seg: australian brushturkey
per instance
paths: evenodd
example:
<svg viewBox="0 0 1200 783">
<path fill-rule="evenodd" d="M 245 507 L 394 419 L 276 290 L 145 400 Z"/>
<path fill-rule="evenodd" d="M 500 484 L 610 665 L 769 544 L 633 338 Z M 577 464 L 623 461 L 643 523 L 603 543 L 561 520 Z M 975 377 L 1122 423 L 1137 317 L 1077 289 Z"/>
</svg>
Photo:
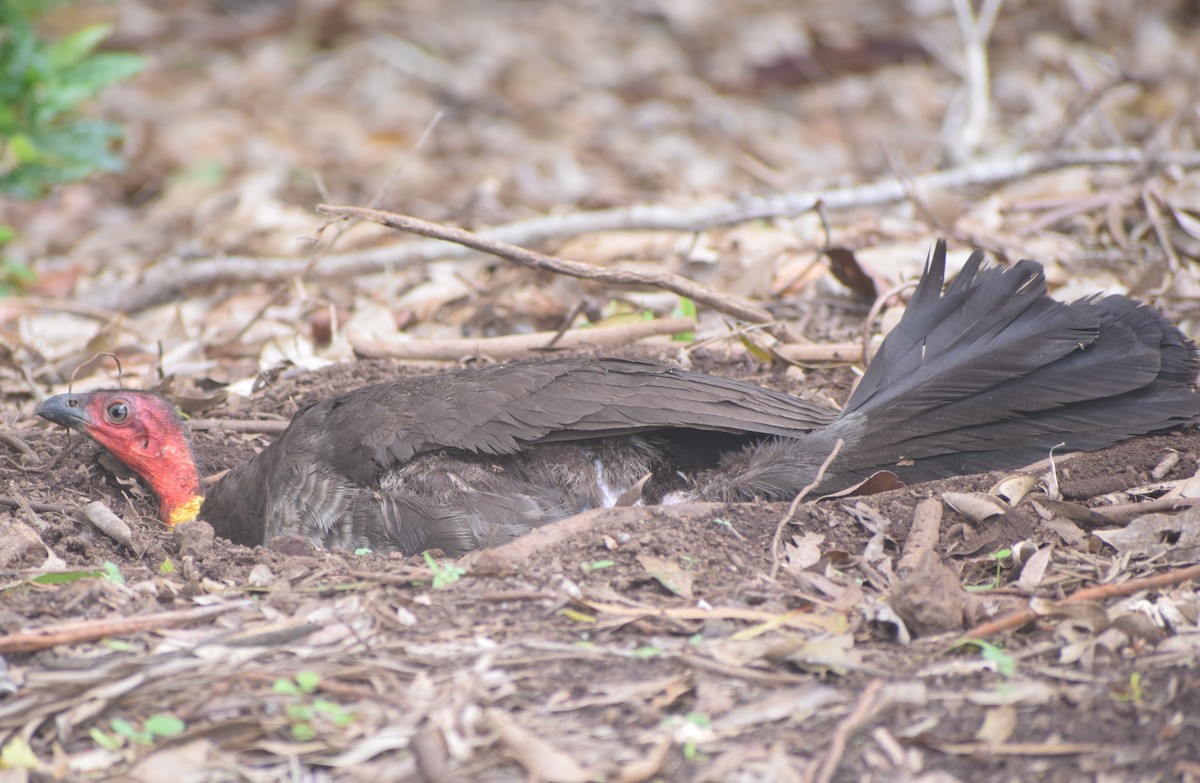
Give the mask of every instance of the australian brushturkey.
<svg viewBox="0 0 1200 783">
<path fill-rule="evenodd" d="M 200 515 L 224 537 L 250 546 L 280 534 L 300 535 L 326 546 L 416 552 L 435 547 L 454 554 L 502 542 L 565 515 L 622 501 L 786 499 L 810 483 L 839 438 L 845 444 L 826 472 L 820 491 L 836 491 L 885 468 L 909 482 L 1020 465 L 1045 457 L 1051 449 L 1089 450 L 1198 419 L 1196 347 L 1159 313 L 1119 295 L 1061 304 L 1047 295 L 1041 265 L 1025 259 L 1009 269 L 981 269 L 977 253 L 944 292 L 945 246 L 939 243 L 900 323 L 887 337 L 841 414 L 755 385 L 634 360 L 573 358 L 489 367 L 368 386 L 315 404 L 297 413 L 287 430 L 257 456 L 227 473 L 203 497 L 186 430 L 169 403 L 150 393 L 118 389 L 56 396 L 38 406 L 39 416 L 89 434 L 144 478 L 160 498 L 162 519 L 170 525 Z"/>
</svg>

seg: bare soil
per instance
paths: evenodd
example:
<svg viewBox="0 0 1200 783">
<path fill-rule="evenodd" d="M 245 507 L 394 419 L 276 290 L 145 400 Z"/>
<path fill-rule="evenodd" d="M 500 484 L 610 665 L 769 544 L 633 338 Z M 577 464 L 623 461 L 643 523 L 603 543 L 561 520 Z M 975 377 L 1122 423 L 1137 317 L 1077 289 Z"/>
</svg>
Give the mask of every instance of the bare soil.
<svg viewBox="0 0 1200 783">
<path fill-rule="evenodd" d="M 84 115 L 122 125 L 121 170 L 63 186 L 38 200 L 1 199 L 0 323 L 0 781 L 461 781 L 1200 781 L 1200 546 L 1197 433 L 1167 433 L 1032 469 L 1037 488 L 1009 509 L 991 491 L 1005 475 L 973 476 L 817 503 L 620 509 L 576 517 L 460 561 L 321 551 L 294 539 L 251 550 L 213 539 L 204 524 L 165 529 L 148 494 L 90 442 L 32 419 L 32 408 L 49 393 L 111 385 L 167 389 L 192 417 L 264 429 L 324 395 L 385 378 L 510 357 L 615 328 L 607 353 L 652 356 L 835 404 L 848 396 L 863 350 L 891 327 L 935 237 L 949 239 L 951 268 L 979 247 L 1000 263 L 1035 257 L 1059 299 L 1124 292 L 1158 307 L 1191 338 L 1200 337 L 1200 17 L 1188 0 L 869 3 L 864 0 L 410 1 L 77 0 L 53 4 L 35 23 L 47 40 L 110 24 L 102 49 L 141 54 L 144 72 L 79 106 Z M 578 278 L 358 221 L 327 225 L 317 203 L 373 208 L 459 226 L 587 266 Z M 209 427 L 193 433 L 203 469 L 213 475 L 255 454 L 271 436 Z M 77 510 L 98 499 L 129 525 L 102 533 Z M 931 556 L 905 561 L 935 508 L 943 509 Z M 628 282 L 635 275 L 680 276 L 715 296 L 680 296 L 676 286 Z M 622 327 L 656 327 L 686 316 L 689 328 L 634 341 Z"/>
<path fill-rule="evenodd" d="M 465 572 L 437 589 L 424 559 L 316 550 L 304 542 L 283 539 L 253 550 L 158 524 L 152 498 L 98 464 L 99 448 L 75 435 L 30 426 L 10 433 L 48 460 L 37 464 L 6 443 L 1 471 L 10 496 L 68 505 L 101 498 L 132 522 L 132 546 L 119 544 L 71 514 L 4 510 L 4 523 L 32 525 L 66 572 L 115 564 L 124 584 L 98 576 L 51 587 L 28 581 L 47 553 L 35 547 L 8 559 L 0 631 L 8 633 L 84 620 L 134 617 L 222 603 L 230 610 L 202 623 L 116 634 L 8 657 L 9 675 L 23 687 L 0 706 L 0 726 L 24 697 L 41 704 L 20 713 L 34 738 L 57 733 L 67 754 L 90 742 L 81 729 L 108 724 L 104 717 L 168 712 L 187 721 L 187 731 L 150 752 L 136 746 L 123 752 L 132 774 L 145 776 L 157 755 L 215 753 L 201 765 L 215 779 L 232 779 L 233 770 L 275 769 L 282 746 L 338 779 L 388 780 L 424 773 L 428 779 L 542 779 L 783 780 L 825 760 L 832 737 L 853 728 L 833 779 L 857 779 L 889 769 L 974 779 L 1169 779 L 1191 764 L 1200 741 L 1195 660 L 1140 632 L 1103 642 L 1094 618 L 1048 619 L 993 639 L 1014 668 L 1002 672 L 974 646 L 952 646 L 953 632 L 902 643 L 882 607 L 895 581 L 889 571 L 906 539 L 916 503 L 948 493 L 986 491 L 998 475 L 968 476 L 857 498 L 803 504 L 783 529 L 783 538 L 818 536 L 819 563 L 787 562 L 772 579 L 772 541 L 787 504 L 698 505 L 609 511 L 560 522 L 506 547 L 438 564 Z M 1053 576 L 1039 592 L 1052 597 L 1110 577 L 1111 552 L 1090 535 L 1069 543 L 1025 512 L 974 525 L 947 508 L 937 551 L 966 585 L 996 582 L 1001 589 L 979 594 L 987 614 L 1001 614 L 1023 603 L 1012 560 L 991 557 L 1021 541 L 1055 548 Z M 1176 431 L 1069 459 L 1058 470 L 1064 496 L 1082 501 L 1152 482 L 1149 472 L 1174 450 L 1182 458 L 1164 480 L 1195 474 L 1200 435 Z M 389 375 L 387 363 L 368 363 L 281 379 L 237 413 L 242 420 L 290 414 L 305 401 Z M 210 466 L 230 465 L 255 450 L 255 437 L 201 432 L 196 448 Z M 295 704 L 321 698 L 355 716 L 343 727 L 320 713 L 307 722 L 315 737 L 297 741 Z M 275 682 L 316 671 L 320 683 L 312 696 L 278 694 Z M 1064 663 L 1064 650 L 1086 625 L 1091 654 Z M 1000 742 L 987 739 L 996 721 L 1012 725 Z"/>
</svg>

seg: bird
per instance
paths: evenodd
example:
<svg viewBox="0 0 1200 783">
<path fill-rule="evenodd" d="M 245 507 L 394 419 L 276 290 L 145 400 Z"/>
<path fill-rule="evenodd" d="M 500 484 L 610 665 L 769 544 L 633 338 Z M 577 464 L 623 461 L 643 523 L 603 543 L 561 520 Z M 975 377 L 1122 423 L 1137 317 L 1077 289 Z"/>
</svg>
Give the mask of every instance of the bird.
<svg viewBox="0 0 1200 783">
<path fill-rule="evenodd" d="M 322 547 L 416 554 L 435 549 L 452 556 L 503 543 L 549 522 L 596 507 L 701 500 L 735 502 L 788 500 L 806 488 L 828 495 L 887 469 L 909 483 L 969 473 L 1023 467 L 1057 450 L 1096 450 L 1136 436 L 1194 423 L 1200 416 L 1197 347 L 1159 311 L 1121 295 L 1091 296 L 1067 304 L 1048 295 L 1043 266 L 1026 258 L 1009 267 L 985 266 L 982 252 L 973 252 L 955 279 L 946 285 L 946 243 L 937 241 L 908 304 L 840 412 L 755 384 L 638 359 L 578 356 L 483 366 L 365 386 L 315 403 L 298 412 L 278 439 L 204 490 L 184 423 L 167 400 L 150 392 L 116 389 L 56 395 L 40 403 L 35 414 L 90 436 L 143 478 L 159 499 L 161 521 L 171 525 L 200 518 L 232 542 L 255 547 L 280 536 L 300 536 Z"/>
</svg>

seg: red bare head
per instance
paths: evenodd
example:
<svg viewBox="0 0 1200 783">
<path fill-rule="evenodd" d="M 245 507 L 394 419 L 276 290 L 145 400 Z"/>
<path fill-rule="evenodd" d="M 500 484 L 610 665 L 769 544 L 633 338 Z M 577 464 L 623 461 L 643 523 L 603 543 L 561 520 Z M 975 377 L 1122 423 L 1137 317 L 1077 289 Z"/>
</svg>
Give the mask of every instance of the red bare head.
<svg viewBox="0 0 1200 783">
<path fill-rule="evenodd" d="M 100 390 L 86 393 L 57 395 L 46 400 L 37 407 L 35 413 L 50 421 L 85 433 L 103 446 L 150 485 L 160 501 L 160 516 L 169 526 L 195 517 L 201 501 L 199 478 L 186 429 L 170 404 L 160 396 L 148 392 L 128 390 Z"/>
</svg>

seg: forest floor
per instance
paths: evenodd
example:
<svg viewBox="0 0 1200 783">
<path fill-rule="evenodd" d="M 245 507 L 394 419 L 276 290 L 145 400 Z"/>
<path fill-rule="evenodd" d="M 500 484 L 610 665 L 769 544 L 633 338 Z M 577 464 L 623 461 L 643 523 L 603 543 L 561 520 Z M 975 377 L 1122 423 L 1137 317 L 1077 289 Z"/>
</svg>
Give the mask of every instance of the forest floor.
<svg viewBox="0 0 1200 783">
<path fill-rule="evenodd" d="M 146 72 L 105 96 L 101 109 L 127 125 L 127 169 L 28 203 L 0 203 L 0 222 L 20 229 L 7 258 L 36 272 L 36 281 L 0 301 L 0 780 L 489 781 L 1200 780 L 1200 485 L 1200 433 L 1149 435 L 1094 454 L 1060 455 L 1030 468 L 801 503 L 705 504 L 591 511 L 461 559 L 318 550 L 292 538 L 249 549 L 213 537 L 202 523 L 170 530 L 156 520 L 156 500 L 90 441 L 32 418 L 33 405 L 48 393 L 121 384 L 162 389 L 192 418 L 195 450 L 208 475 L 251 457 L 306 403 L 377 380 L 565 349 L 647 357 L 758 383 L 834 406 L 845 401 L 867 345 L 894 323 L 934 236 L 948 236 L 956 263 L 972 248 L 1043 261 L 1055 297 L 1122 291 L 1157 305 L 1192 338 L 1200 335 L 1200 19 L 1187 3 L 1004 3 L 984 47 L 967 46 L 952 4 L 782 3 L 415 2 L 404 8 L 323 0 L 234 5 L 116 1 L 53 16 L 49 26 L 112 21 L 111 46 L 147 56 Z M 318 202 L 414 214 L 583 263 L 570 274 L 402 235 L 369 220 L 323 227 Z M 77 509 L 100 500 L 128 529 L 98 530 Z M 970 63 L 990 65 L 990 92 Z M 744 325 L 766 312 L 771 328 Z"/>
</svg>

